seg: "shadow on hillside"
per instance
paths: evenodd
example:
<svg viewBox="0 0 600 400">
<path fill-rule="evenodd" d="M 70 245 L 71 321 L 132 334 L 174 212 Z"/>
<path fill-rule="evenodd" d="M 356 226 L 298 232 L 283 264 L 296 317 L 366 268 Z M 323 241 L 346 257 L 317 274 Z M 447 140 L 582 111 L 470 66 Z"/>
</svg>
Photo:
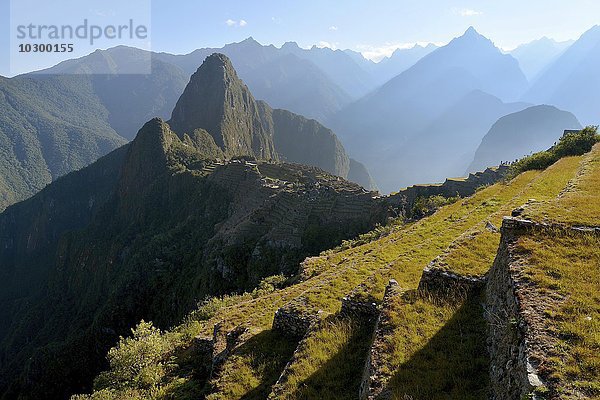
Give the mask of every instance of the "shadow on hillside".
<svg viewBox="0 0 600 400">
<path fill-rule="evenodd" d="M 284 336 L 273 330 L 265 330 L 250 339 L 235 351 L 233 355 L 244 357 L 251 359 L 251 364 L 254 371 L 258 372 L 260 384 L 243 395 L 240 400 L 263 400 L 267 398 L 273 386 L 283 371 L 287 363 L 291 358 L 298 344 L 298 340 Z"/>
<path fill-rule="evenodd" d="M 441 399 L 482 400 L 487 399 L 489 359 L 486 348 L 486 325 L 481 304 L 482 297 L 478 295 L 468 298 L 448 322 L 417 352 L 405 363 L 400 366 L 388 383 L 388 388 L 394 395 L 395 400 L 408 398 L 412 400 Z"/>
<path fill-rule="evenodd" d="M 349 339 L 340 350 L 307 379 L 299 385 L 297 399 L 331 399 L 340 400 L 357 398 L 366 358 L 370 347 L 374 325 L 374 322 L 359 324 L 355 322 L 351 324 L 352 329 Z M 331 321 L 345 321 L 341 316 L 331 316 Z"/>
<path fill-rule="evenodd" d="M 267 330 L 259 333 L 237 348 L 230 357 L 238 356 L 248 360 L 253 373 L 260 381 L 259 385 L 242 395 L 239 399 L 248 400 L 262 400 L 266 399 L 272 387 L 282 372 L 297 346 L 297 340 L 283 336 L 272 330 Z M 204 398 L 211 393 L 211 385 L 209 379 L 210 370 L 206 368 L 206 361 L 193 349 L 187 349 L 178 355 L 177 363 L 178 363 L 177 375 L 182 378 L 187 377 L 182 383 L 171 388 L 164 398 L 170 399 L 199 399 Z M 240 377 L 236 376 L 240 371 L 226 367 L 222 370 L 220 379 L 234 383 Z"/>
</svg>

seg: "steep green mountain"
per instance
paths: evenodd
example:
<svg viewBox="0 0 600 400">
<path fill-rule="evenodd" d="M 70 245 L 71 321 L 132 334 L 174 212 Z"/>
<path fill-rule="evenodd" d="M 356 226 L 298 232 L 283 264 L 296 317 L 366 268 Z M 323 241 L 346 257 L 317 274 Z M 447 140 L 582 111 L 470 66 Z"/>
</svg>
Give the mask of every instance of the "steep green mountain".
<svg viewBox="0 0 600 400">
<path fill-rule="evenodd" d="M 259 159 L 278 160 L 316 166 L 340 177 L 347 178 L 350 171 L 350 161 L 343 146 L 334 133 L 317 122 L 285 110 L 273 109 L 266 103 L 255 100 L 249 89 L 239 78 L 230 60 L 224 55 L 216 53 L 209 56 L 193 76 L 174 109 L 169 123 L 176 132 L 187 133 L 194 140 L 193 132 L 199 128 L 209 133 L 215 145 L 223 149 L 225 157 L 242 156 L 251 156 Z M 373 182 L 364 173 L 355 175 L 365 180 L 356 182 L 369 189 L 374 188 Z M 198 144 L 205 144 L 207 139 L 202 137 Z M 361 168 L 358 164 L 354 168 Z"/>
<path fill-rule="evenodd" d="M 287 109 L 293 112 L 323 121 L 329 116 L 338 111 L 354 98 L 346 90 L 340 86 L 324 71 L 308 59 L 283 51 L 272 46 L 263 46 L 251 37 L 241 42 L 229 44 L 221 48 L 208 48 L 198 49 L 186 55 L 174 55 L 166 53 L 153 54 L 153 58 L 181 67 L 189 76 L 193 73 L 206 57 L 216 52 L 227 55 L 231 60 L 237 72 L 258 99 L 264 100 L 273 106 L 279 108 Z"/>
<path fill-rule="evenodd" d="M 263 126 L 260 109 L 249 90 L 238 77 L 229 59 L 221 54 L 215 54 L 208 57 L 192 77 L 188 85 L 175 106 L 169 123 L 176 132 L 191 134 L 198 128 L 204 129 L 210 134 L 216 145 L 223 149 L 226 157 L 230 158 L 234 156 L 251 155 L 263 159 L 278 159 L 273 144 L 272 133 Z"/>
<path fill-rule="evenodd" d="M 396 178 L 393 166 L 387 167 L 388 158 L 382 158 L 380 154 L 401 147 L 410 137 L 419 134 L 451 107 L 476 89 L 497 97 L 503 101 L 512 101 L 520 96 L 527 88 L 527 81 L 514 58 L 501 52 L 491 41 L 477 33 L 472 27 L 463 35 L 424 57 L 413 66 L 375 91 L 347 107 L 333 117 L 329 124 L 342 139 L 350 155 L 362 161 L 372 170 L 374 177 L 384 192 L 392 191 L 399 186 L 400 180 Z M 446 131 L 448 137 L 458 133 L 453 131 Z M 395 154 L 396 158 L 403 158 L 405 154 Z M 416 179 L 409 182 L 416 183 Z"/>
<path fill-rule="evenodd" d="M 596 72 L 600 66 L 600 26 L 596 26 L 586 32 L 574 43 L 552 64 L 538 78 L 523 98 L 526 101 L 539 104 L 549 104 L 571 112 L 584 124 L 597 124 L 600 119 L 600 113 L 597 106 L 600 81 Z"/>
<path fill-rule="evenodd" d="M 54 179 L 71 171 L 84 167 L 106 153 L 126 142 L 109 124 L 109 113 L 95 93 L 93 85 L 87 78 L 75 76 L 69 77 L 54 76 L 44 77 L 21 76 L 9 79 L 1 78 L 0 83 L 0 165 L 0 210 L 37 192 Z"/>
<path fill-rule="evenodd" d="M 581 129 L 581 125 L 577 119 L 572 113 L 560 110 L 552 106 L 534 106 L 521 111 L 504 116 L 494 123 L 490 130 L 483 138 L 468 169 L 469 173 L 491 165 L 497 165 L 501 162 L 511 162 L 532 152 L 540 151 L 549 147 L 560 138 L 564 130 L 574 130 Z"/>
<path fill-rule="evenodd" d="M 28 200 L 9 207 L 0 216 L 0 315 L 4 321 L 0 330 L 0 398 L 62 398 L 89 385 L 92 376 L 103 364 L 103 353 L 140 318 L 152 319 L 166 327 L 174 323 L 206 296 L 255 289 L 265 277 L 282 274 L 295 275 L 300 260 L 366 231 L 385 221 L 389 210 L 368 191 L 316 167 L 276 162 L 280 159 L 320 164 L 347 176 L 351 164 L 335 134 L 318 123 L 254 100 L 225 55 L 210 55 L 193 76 L 172 113 L 171 126 L 157 118 L 145 124 L 132 143 L 114 151 L 88 167 L 59 179 Z M 357 174 L 368 180 L 368 174 L 356 163 Z"/>
<path fill-rule="evenodd" d="M 45 71 L 0 80 L 0 152 L 3 156 L 0 162 L 0 210 L 37 192 L 54 179 L 67 173 L 84 167 L 133 138 L 139 126 L 155 115 L 167 118 L 188 80 L 182 70 L 175 66 L 152 59 L 152 73 L 148 75 L 129 74 L 143 62 L 150 62 L 146 53 L 136 49 L 118 47 L 107 51 L 98 51 L 80 59 L 67 61 Z"/>
</svg>

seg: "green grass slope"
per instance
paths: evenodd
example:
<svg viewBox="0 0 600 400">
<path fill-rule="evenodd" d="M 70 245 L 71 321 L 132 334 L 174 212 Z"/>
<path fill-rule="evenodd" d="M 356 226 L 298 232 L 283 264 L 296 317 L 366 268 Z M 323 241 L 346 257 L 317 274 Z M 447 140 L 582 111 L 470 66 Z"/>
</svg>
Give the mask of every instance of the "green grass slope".
<svg viewBox="0 0 600 400">
<path fill-rule="evenodd" d="M 283 289 L 270 287 L 251 293 L 212 300 L 188 316 L 183 323 L 159 335 L 166 347 L 158 353 L 148 367 L 154 375 L 151 384 L 140 384 L 138 380 L 149 372 L 143 368 L 136 369 L 135 379 L 120 380 L 118 385 L 105 377 L 119 374 L 112 368 L 97 378 L 94 395 L 78 397 L 97 399 L 130 397 L 165 399 L 169 398 L 188 399 L 204 396 L 213 399 L 262 399 L 281 373 L 295 341 L 279 337 L 271 328 L 274 312 L 289 303 L 310 312 L 320 311 L 324 321 L 304 339 L 287 368 L 287 382 L 279 387 L 278 397 L 290 399 L 355 399 L 365 362 L 370 331 L 339 316 L 341 298 L 359 287 L 364 297 L 380 303 L 388 279 L 395 279 L 406 293 L 385 310 L 391 321 L 383 359 L 384 369 L 388 377 L 386 387 L 398 400 L 410 396 L 414 399 L 486 399 L 487 360 L 485 356 L 485 324 L 481 302 L 477 297 L 444 301 L 419 294 L 416 290 L 423 268 L 438 257 L 450 270 L 465 274 L 482 275 L 491 267 L 500 236 L 485 227 L 489 222 L 499 227 L 503 216 L 532 199 L 538 204 L 551 204 L 577 188 L 576 181 L 585 190 L 590 162 L 598 150 L 597 146 L 592 152 L 583 156 L 564 157 L 547 169 L 525 171 L 512 179 L 480 190 L 470 198 L 461 199 L 416 222 L 394 224 L 374 236 L 374 240 L 350 242 L 305 261 L 302 266 L 301 280 Z M 211 378 L 197 374 L 198 362 L 194 363 L 194 336 L 211 337 L 215 323 L 227 330 L 242 325 L 247 328 L 251 339 L 222 366 L 219 373 Z M 124 338 L 114 352 L 129 352 L 130 346 Z M 155 366 L 170 363 L 171 368 L 158 370 Z"/>
</svg>

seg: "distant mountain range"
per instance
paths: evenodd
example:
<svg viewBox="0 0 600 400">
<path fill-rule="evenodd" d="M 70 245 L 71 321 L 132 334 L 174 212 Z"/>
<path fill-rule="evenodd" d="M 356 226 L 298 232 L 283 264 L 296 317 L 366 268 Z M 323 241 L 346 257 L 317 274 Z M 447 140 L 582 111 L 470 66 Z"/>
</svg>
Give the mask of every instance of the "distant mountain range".
<svg viewBox="0 0 600 400">
<path fill-rule="evenodd" d="M 207 56 L 218 50 L 230 55 L 244 79 L 258 98 L 267 100 L 272 105 L 321 119 L 336 112 L 353 98 L 331 79 L 335 66 L 358 74 L 368 81 L 358 91 L 370 91 L 369 72 L 364 72 L 347 54 L 324 49 L 302 50 L 296 47 L 300 58 L 291 51 L 292 44 L 287 45 L 285 50 L 258 44 L 253 38 L 218 49 L 201 49 L 183 56 L 162 53 L 158 54 L 121 46 L 104 51 L 97 51 L 85 57 L 64 62 L 46 70 L 13 78 L 0 78 L 1 105 L 0 118 L 0 151 L 5 155 L 0 162 L 0 210 L 37 192 L 54 179 L 69 172 L 85 166 L 134 137 L 139 126 L 152 117 L 168 118 L 191 75 Z M 149 75 L 131 74 L 142 62 L 151 62 L 153 72 Z M 325 68 L 329 64 L 329 75 L 308 59 L 313 59 Z M 349 74 L 346 80 L 351 85 L 354 80 Z M 363 173 L 368 173 L 362 165 Z"/>
<path fill-rule="evenodd" d="M 414 65 L 421 59 L 438 48 L 435 44 L 430 44 L 423 46 L 417 44 L 410 48 L 400 48 L 395 50 L 390 57 L 386 57 L 376 64 L 375 63 L 373 69 L 374 69 L 379 83 L 383 84 Z"/>
<path fill-rule="evenodd" d="M 509 52 L 514 57 L 517 59 L 522 70 L 530 82 L 534 82 L 540 74 L 544 72 L 547 67 L 552 63 L 570 46 L 575 42 L 571 41 L 558 42 L 544 36 L 543 38 L 524 44 Z"/>
<path fill-rule="evenodd" d="M 509 55 L 504 55 L 487 39 L 476 32 L 473 28 L 469 28 L 465 34 L 427 55 L 410 68 L 391 80 L 373 93 L 350 105 L 333 117 L 330 124 L 341 137 L 351 154 L 367 164 L 384 192 L 389 192 L 416 182 L 411 174 L 420 169 L 433 167 L 435 160 L 423 165 L 397 165 L 410 153 L 416 151 L 421 154 L 423 149 L 416 149 L 408 146 L 401 150 L 413 136 L 431 134 L 424 131 L 446 112 L 472 92 L 478 90 L 505 101 L 518 99 L 527 88 L 527 80 L 519 68 L 517 61 Z M 465 109 L 464 119 L 477 119 L 483 109 Z M 459 133 L 446 126 L 446 133 L 449 138 Z M 471 146 L 473 150 L 487 129 L 483 131 Z M 399 161 L 390 165 L 390 160 Z"/>
<path fill-rule="evenodd" d="M 350 156 L 363 162 L 361 174 L 348 171 L 348 177 L 374 175 L 361 183 L 373 189 L 376 181 L 385 193 L 404 186 L 425 181 L 436 181 L 463 172 L 483 137 L 498 118 L 536 104 L 549 104 L 573 113 L 583 124 L 595 124 L 600 118 L 596 105 L 600 86 L 596 72 L 599 65 L 600 31 L 596 26 L 570 46 L 544 38 L 504 54 L 471 27 L 460 37 L 440 48 L 430 45 L 397 50 L 378 64 L 366 59 L 360 53 L 320 48 L 303 49 L 291 41 L 280 47 L 262 45 L 251 38 L 216 49 L 207 47 L 184 55 L 153 53 L 125 47 L 117 47 L 65 62 L 46 70 L 13 78 L 0 78 L 0 150 L 4 155 L 0 163 L 0 209 L 30 196 L 61 175 L 84 166 L 134 137 L 139 126 L 154 116 L 168 119 L 190 76 L 209 54 L 218 52 L 228 55 L 237 71 L 256 99 L 264 100 L 271 106 L 315 119 L 334 130 Z M 151 61 L 153 74 L 145 76 L 127 74 L 142 62 Z M 438 154 L 437 163 L 425 163 L 423 154 Z M 479 95 L 481 102 L 473 101 Z"/>
<path fill-rule="evenodd" d="M 600 120 L 600 78 L 597 72 L 600 67 L 600 26 L 596 26 L 585 33 L 552 63 L 539 77 L 523 97 L 525 101 L 540 104 L 550 104 L 573 113 L 584 125 L 593 124 L 598 124 Z"/>
<path fill-rule="evenodd" d="M 475 152 L 481 140 L 482 132 L 486 132 L 492 124 L 505 115 L 527 107 L 526 103 L 505 103 L 496 97 L 481 91 L 476 90 L 467 94 L 453 104 L 427 126 L 398 147 L 392 149 L 388 156 L 387 162 L 394 174 L 394 179 L 405 186 L 415 182 L 435 183 L 441 182 L 447 177 L 460 177 L 465 175 L 465 171 Z M 482 170 L 496 164 L 492 163 L 484 166 Z M 401 153 L 401 157 L 394 156 Z"/>
</svg>

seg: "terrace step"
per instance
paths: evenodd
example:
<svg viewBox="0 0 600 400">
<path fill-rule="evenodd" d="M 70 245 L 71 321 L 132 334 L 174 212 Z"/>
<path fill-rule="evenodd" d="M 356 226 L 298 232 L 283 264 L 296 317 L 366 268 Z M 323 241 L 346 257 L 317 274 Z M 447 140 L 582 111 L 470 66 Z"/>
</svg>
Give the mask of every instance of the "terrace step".
<svg viewBox="0 0 600 400">
<path fill-rule="evenodd" d="M 390 280 L 386 288 L 382 304 L 381 312 L 377 320 L 374 331 L 373 340 L 365 365 L 359 395 L 359 400 L 384 400 L 391 399 L 392 394 L 386 386 L 386 384 L 390 377 L 384 370 L 384 363 L 382 359 L 382 350 L 385 346 L 385 342 L 390 330 L 391 322 L 389 318 L 388 311 L 394 298 L 398 296 L 402 295 L 403 291 L 395 280 Z"/>
</svg>

